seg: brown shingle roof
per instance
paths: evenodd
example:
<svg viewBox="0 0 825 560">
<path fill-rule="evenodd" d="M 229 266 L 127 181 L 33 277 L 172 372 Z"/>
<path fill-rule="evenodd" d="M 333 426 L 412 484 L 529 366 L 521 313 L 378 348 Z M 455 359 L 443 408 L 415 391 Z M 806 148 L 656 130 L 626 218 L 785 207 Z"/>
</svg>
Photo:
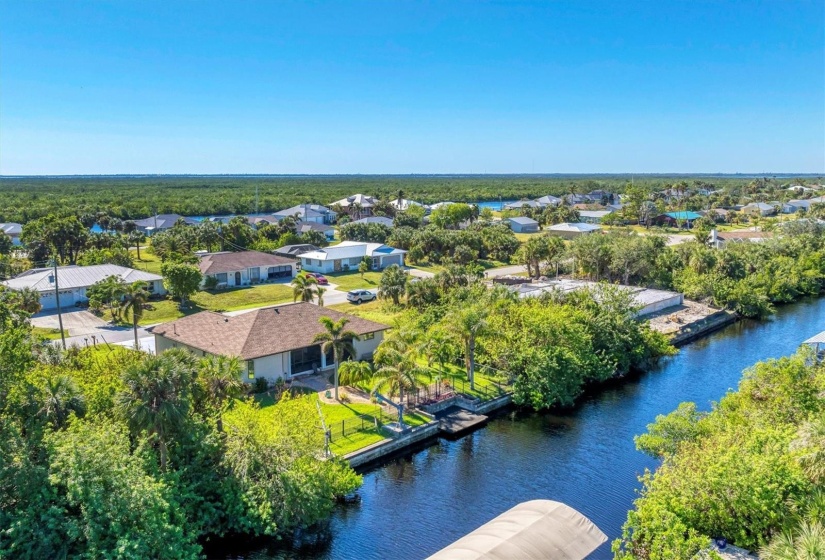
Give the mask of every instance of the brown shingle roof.
<svg viewBox="0 0 825 560">
<path fill-rule="evenodd" d="M 212 354 L 234 355 L 244 359 L 252 359 L 280 353 L 313 345 L 315 335 L 326 331 L 319 322 L 319 318 L 328 317 L 336 321 L 344 317 L 350 320 L 346 328 L 360 335 L 387 330 L 389 326 L 308 303 L 295 303 L 269 308 L 261 309 L 231 317 L 208 311 L 201 312 L 169 323 L 158 325 L 149 329 L 152 333 Z"/>
<path fill-rule="evenodd" d="M 199 265 L 201 272 L 206 275 L 228 272 L 233 272 L 253 267 L 264 267 L 290 265 L 295 263 L 292 259 L 266 253 L 255 251 L 242 251 L 238 252 L 225 252 L 202 255 Z"/>
</svg>

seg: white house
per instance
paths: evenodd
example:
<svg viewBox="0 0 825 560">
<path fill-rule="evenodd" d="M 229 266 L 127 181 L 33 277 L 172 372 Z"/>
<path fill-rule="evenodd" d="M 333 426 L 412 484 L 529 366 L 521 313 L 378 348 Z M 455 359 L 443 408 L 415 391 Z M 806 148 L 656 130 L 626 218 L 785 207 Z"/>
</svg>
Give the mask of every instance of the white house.
<svg viewBox="0 0 825 560">
<path fill-rule="evenodd" d="M 150 293 L 162 295 L 166 293 L 161 276 L 155 274 L 111 264 L 87 266 L 63 266 L 57 268 L 57 283 L 59 291 L 60 305 L 64 308 L 88 301 L 86 290 L 94 284 L 111 276 L 119 277 L 125 282 L 131 284 L 138 281 L 143 281 L 147 283 L 147 288 Z M 2 283 L 9 288 L 19 290 L 30 287 L 40 293 L 40 302 L 43 310 L 57 309 L 57 299 L 55 295 L 55 277 L 53 268 L 41 268 L 27 271 Z"/>
<path fill-rule="evenodd" d="M 353 331 L 359 338 L 353 342 L 354 360 L 370 359 L 383 337 L 383 332 L 390 328 L 386 325 L 303 302 L 255 310 L 232 317 L 209 311 L 205 311 L 171 322 L 152 327 L 148 330 L 154 335 L 156 352 L 160 353 L 171 348 L 182 348 L 198 356 L 220 355 L 240 357 L 244 364 L 243 380 L 250 383 L 260 377 L 272 382 L 281 379 L 288 380 L 303 374 L 309 374 L 333 367 L 333 356 L 323 352 L 321 344 L 315 341 L 315 336 L 326 331 L 318 319 L 325 316 L 335 321 L 345 317 L 349 320 L 347 330 Z"/>
<path fill-rule="evenodd" d="M 556 206 L 560 205 L 563 201 L 561 198 L 550 195 L 546 195 L 535 200 L 541 207 Z"/>
<path fill-rule="evenodd" d="M 511 203 L 505 205 L 502 209 L 511 211 L 516 210 L 522 210 L 526 208 L 541 208 L 542 206 L 537 200 L 521 200 Z"/>
<path fill-rule="evenodd" d="M 307 233 L 312 231 L 316 231 L 323 234 L 328 241 L 332 241 L 335 237 L 335 229 L 330 225 L 316 222 L 306 221 L 300 221 L 296 223 L 296 233 L 301 234 Z"/>
<path fill-rule="evenodd" d="M 403 266 L 406 251 L 394 248 L 378 243 L 368 243 L 352 241 L 345 241 L 336 245 L 305 253 L 299 256 L 302 270 L 321 273 L 329 273 L 350 270 L 356 270 L 361 261 L 366 257 L 370 257 L 373 269 L 381 270 L 393 264 Z"/>
<path fill-rule="evenodd" d="M 351 223 L 368 224 L 373 223 L 377 223 L 391 228 L 394 227 L 394 223 L 393 219 L 387 217 L 381 216 L 372 216 L 368 217 L 362 218 Z"/>
<path fill-rule="evenodd" d="M 363 217 L 372 215 L 372 210 L 377 200 L 373 197 L 361 194 L 356 194 L 334 202 L 330 206 L 337 206 L 348 211 L 351 206 L 360 205 L 360 215 Z"/>
<path fill-rule="evenodd" d="M 337 213 L 324 206 L 317 204 L 302 204 L 273 213 L 274 218 L 279 221 L 288 217 L 297 217 L 300 221 L 309 222 L 313 222 L 321 224 L 329 224 L 334 223 Z"/>
<path fill-rule="evenodd" d="M 13 245 L 21 245 L 20 237 L 22 233 L 22 225 L 18 223 L 10 223 L 0 223 L 0 232 L 1 232 L 7 235 L 11 238 Z"/>
<path fill-rule="evenodd" d="M 406 199 L 396 199 L 389 202 L 389 204 L 399 211 L 405 211 L 414 206 L 423 207 L 424 205 L 418 202 L 412 200 Z"/>
<path fill-rule="evenodd" d="M 602 219 L 607 216 L 614 212 L 611 210 L 580 210 L 578 211 L 581 222 L 586 223 L 596 224 L 601 223 Z"/>
<path fill-rule="evenodd" d="M 515 217 L 507 219 L 508 224 L 512 231 L 516 233 L 534 233 L 540 231 L 539 223 L 535 220 L 525 217 Z"/>
<path fill-rule="evenodd" d="M 753 215 L 767 216 L 774 215 L 777 210 L 775 205 L 759 202 L 755 202 L 746 205 L 742 208 L 742 212 Z"/>
<path fill-rule="evenodd" d="M 214 277 L 220 287 L 237 287 L 288 278 L 293 278 L 296 274 L 296 261 L 286 257 L 255 251 L 242 251 L 238 252 L 228 252 L 208 253 L 201 255 L 199 266 L 205 282 L 208 277 Z"/>
<path fill-rule="evenodd" d="M 161 214 L 139 220 L 135 220 L 134 222 L 138 230 L 149 235 L 156 232 L 170 229 L 181 219 L 188 225 L 198 225 L 197 220 L 176 214 Z"/>
<path fill-rule="evenodd" d="M 569 239 L 572 239 L 584 235 L 591 234 L 602 229 L 597 225 L 585 223 L 563 223 L 550 226 L 546 229 L 550 234 L 555 235 Z"/>
</svg>

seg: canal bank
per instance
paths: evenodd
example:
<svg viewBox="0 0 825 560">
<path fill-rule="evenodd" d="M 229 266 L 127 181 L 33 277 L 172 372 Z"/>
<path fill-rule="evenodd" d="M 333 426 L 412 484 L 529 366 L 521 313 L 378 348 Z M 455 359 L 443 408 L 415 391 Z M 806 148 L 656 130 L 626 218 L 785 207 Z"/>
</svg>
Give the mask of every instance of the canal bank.
<svg viewBox="0 0 825 560">
<path fill-rule="evenodd" d="M 682 348 L 678 355 L 665 359 L 649 372 L 588 396 L 574 409 L 561 415 L 510 411 L 491 418 L 485 427 L 457 440 L 435 439 L 364 474 L 360 503 L 338 507 L 330 521 L 326 540 L 306 549 L 273 543 L 271 549 L 250 549 L 239 543 L 229 551 L 233 558 L 255 554 L 255 558 L 364 559 L 418 560 L 432 554 L 518 503 L 540 497 L 567 503 L 595 522 L 613 541 L 619 534 L 640 485 L 636 476 L 657 466 L 657 461 L 636 451 L 633 441 L 657 415 L 669 413 L 683 401 L 694 401 L 704 410 L 738 384 L 743 370 L 758 361 L 792 354 L 803 340 L 825 329 L 825 298 L 783 306 L 772 319 L 761 321 L 740 320 Z M 610 558 L 611 554 L 607 543 L 592 558 Z"/>
</svg>

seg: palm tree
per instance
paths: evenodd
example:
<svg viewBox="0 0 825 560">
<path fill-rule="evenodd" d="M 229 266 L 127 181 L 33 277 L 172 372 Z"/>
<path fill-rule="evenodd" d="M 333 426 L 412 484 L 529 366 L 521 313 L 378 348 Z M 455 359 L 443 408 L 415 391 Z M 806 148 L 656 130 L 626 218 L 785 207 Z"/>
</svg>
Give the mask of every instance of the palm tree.
<svg viewBox="0 0 825 560">
<path fill-rule="evenodd" d="M 199 372 L 199 380 L 212 402 L 216 405 L 217 413 L 216 427 L 219 432 L 223 432 L 222 413 L 226 404 L 241 395 L 245 384 L 241 379 L 242 366 L 239 358 L 235 356 L 227 356 L 219 355 L 203 358 L 200 363 Z"/>
<path fill-rule="evenodd" d="M 340 364 L 339 369 L 339 381 L 342 385 L 347 386 L 355 385 L 362 382 L 370 380 L 373 376 L 373 370 L 371 365 L 365 361 L 359 361 L 347 360 Z"/>
<path fill-rule="evenodd" d="M 150 296 L 150 294 L 147 289 L 148 285 L 145 281 L 138 281 L 130 285 L 126 286 L 122 298 L 120 308 L 126 318 L 131 311 L 134 334 L 134 346 L 135 350 L 139 350 L 138 334 L 138 321 L 142 318 L 144 307 Z"/>
<path fill-rule="evenodd" d="M 320 317 L 319 321 L 326 331 L 319 333 L 314 337 L 314 342 L 322 342 L 322 350 L 325 354 L 333 351 L 334 369 L 334 397 L 337 402 L 338 399 L 339 375 L 338 368 L 338 364 L 343 357 L 347 354 L 354 355 L 354 349 L 353 342 L 359 339 L 358 335 L 354 332 L 345 328 L 350 320 L 345 317 L 335 321 L 328 317 Z"/>
<path fill-rule="evenodd" d="M 400 299 L 405 295 L 409 278 L 407 274 L 399 265 L 393 264 L 386 268 L 382 274 L 379 284 L 378 297 L 382 299 L 391 298 L 396 306 L 400 304 Z"/>
<path fill-rule="evenodd" d="M 134 433 L 146 432 L 156 438 L 159 451 L 161 470 L 166 470 L 168 458 L 168 441 L 174 432 L 182 426 L 189 409 L 189 379 L 192 373 L 188 369 L 185 359 L 173 351 L 168 351 L 159 356 L 152 356 L 126 370 L 123 376 L 124 390 L 118 394 L 117 401 L 118 408 Z"/>
<path fill-rule="evenodd" d="M 398 394 L 399 400 L 403 402 L 404 391 L 413 391 L 419 386 L 418 375 L 424 372 L 411 354 L 401 354 L 391 351 L 383 355 L 382 365 L 374 374 L 374 384 L 373 391 L 387 394 L 391 398 Z"/>
<path fill-rule="evenodd" d="M 315 290 L 314 288 L 318 281 L 314 277 L 303 275 L 298 275 L 293 280 L 291 284 L 293 289 L 293 301 L 298 301 L 299 298 L 302 302 L 312 302 L 314 298 Z"/>
<path fill-rule="evenodd" d="M 484 334 L 488 325 L 486 320 L 487 316 L 487 311 L 480 306 L 476 305 L 455 310 L 447 317 L 448 324 L 454 334 L 462 343 L 464 350 L 465 365 L 470 383 L 471 390 L 474 390 L 475 353 L 477 337 Z"/>
<path fill-rule="evenodd" d="M 320 307 L 324 307 L 324 303 L 323 296 L 327 289 L 320 286 L 316 286 L 315 293 L 317 297 L 317 305 Z"/>
<path fill-rule="evenodd" d="M 80 393 L 76 384 L 72 378 L 67 375 L 59 375 L 48 378 L 42 388 L 43 401 L 40 412 L 48 421 L 52 423 L 55 429 L 61 429 L 72 411 L 80 415 L 85 409 L 83 397 Z"/>
<path fill-rule="evenodd" d="M 140 244 L 145 240 L 145 236 L 142 232 L 137 230 L 130 231 L 127 236 L 127 240 L 131 243 L 135 245 L 137 254 L 137 260 L 140 261 L 141 260 L 140 249 Z"/>
</svg>

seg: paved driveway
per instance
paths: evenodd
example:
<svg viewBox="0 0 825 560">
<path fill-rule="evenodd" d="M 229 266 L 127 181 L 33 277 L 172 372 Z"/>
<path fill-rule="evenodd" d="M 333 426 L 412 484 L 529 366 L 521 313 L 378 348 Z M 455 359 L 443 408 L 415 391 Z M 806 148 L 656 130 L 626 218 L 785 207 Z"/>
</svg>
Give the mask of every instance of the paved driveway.
<svg viewBox="0 0 825 560">
<path fill-rule="evenodd" d="M 62 313 L 63 328 L 68 331 L 70 336 L 93 334 L 99 332 L 110 332 L 113 330 L 122 330 L 122 327 L 114 327 L 99 317 L 86 310 L 72 309 Z M 51 329 L 59 329 L 59 323 L 57 311 L 47 311 L 39 313 L 31 318 L 31 323 L 33 326 Z"/>
</svg>

